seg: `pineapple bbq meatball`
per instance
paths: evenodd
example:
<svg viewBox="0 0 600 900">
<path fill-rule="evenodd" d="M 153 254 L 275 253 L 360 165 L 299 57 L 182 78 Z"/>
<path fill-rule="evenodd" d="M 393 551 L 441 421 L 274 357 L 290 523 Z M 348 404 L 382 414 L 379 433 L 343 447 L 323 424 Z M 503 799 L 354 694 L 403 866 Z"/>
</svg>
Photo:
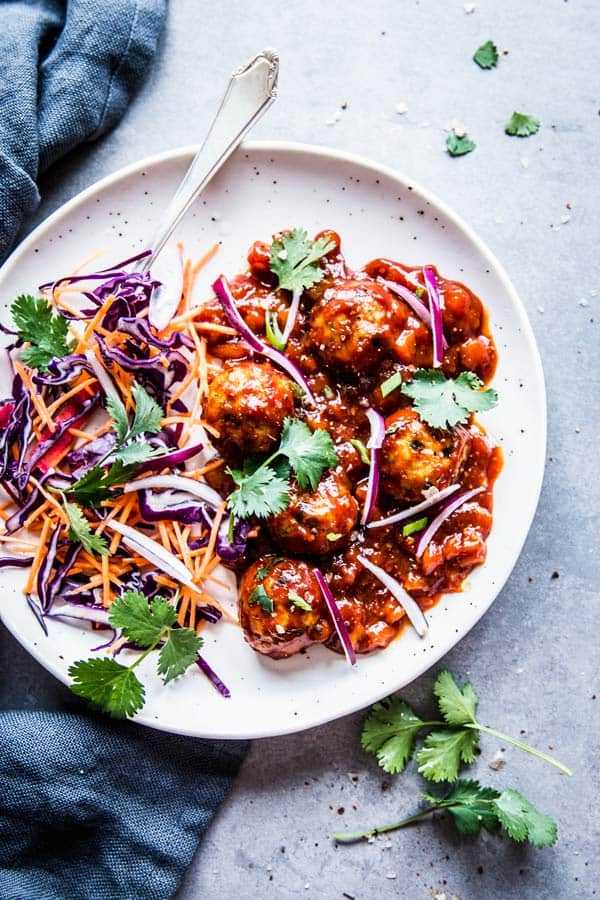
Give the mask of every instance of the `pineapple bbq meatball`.
<svg viewBox="0 0 600 900">
<path fill-rule="evenodd" d="M 295 395 L 292 381 L 268 363 L 259 363 L 252 361 L 242 361 L 226 367 L 212 379 L 204 411 L 204 417 L 208 425 L 217 430 L 220 435 L 213 440 L 216 446 L 227 460 L 235 462 L 251 454 L 272 452 L 278 444 L 284 419 L 288 416 L 293 416 Z"/>
<path fill-rule="evenodd" d="M 329 638 L 332 632 L 332 627 L 324 600 L 311 566 L 306 562 L 271 556 L 259 558 L 242 576 L 239 587 L 239 619 L 246 641 L 259 653 L 278 659 L 293 655 L 309 645 L 322 642 Z"/>
<path fill-rule="evenodd" d="M 376 282 L 364 279 L 341 279 L 324 292 L 322 302 L 315 306 L 312 314 L 310 337 L 320 356 L 327 365 L 358 374 L 374 370 L 381 358 L 383 351 L 392 347 L 406 323 L 408 315 L 406 306 L 381 285 Z"/>
<path fill-rule="evenodd" d="M 269 519 L 267 525 L 271 536 L 277 545 L 289 552 L 301 554 L 318 555 L 330 553 L 343 544 L 356 523 L 359 508 L 346 479 L 337 473 L 331 472 L 323 477 L 315 491 L 302 490 L 294 483 L 290 490 L 290 502 L 286 509 Z"/>
<path fill-rule="evenodd" d="M 408 503 L 422 500 L 424 491 L 433 487 L 441 490 L 456 481 L 468 451 L 470 434 L 464 429 L 449 431 L 434 429 L 422 421 L 415 410 L 408 408 L 399 410 L 386 419 L 386 434 L 380 454 L 381 483 L 385 491 L 397 500 Z"/>
</svg>

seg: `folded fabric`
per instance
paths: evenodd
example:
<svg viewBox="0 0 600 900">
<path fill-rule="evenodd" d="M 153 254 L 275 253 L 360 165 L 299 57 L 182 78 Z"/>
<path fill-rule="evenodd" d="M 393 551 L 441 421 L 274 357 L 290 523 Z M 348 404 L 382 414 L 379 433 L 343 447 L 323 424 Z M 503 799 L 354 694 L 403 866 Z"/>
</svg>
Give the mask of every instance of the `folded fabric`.
<svg viewBox="0 0 600 900">
<path fill-rule="evenodd" d="M 24 222 L 37 206 L 40 198 L 36 183 L 38 177 L 50 164 L 82 142 L 94 140 L 109 129 L 119 120 L 138 86 L 154 53 L 166 12 L 166 0 L 1 0 L 0 12 L 0 262 L 10 250 Z"/>
<path fill-rule="evenodd" d="M 165 900 L 173 895 L 202 835 L 237 771 L 246 749 L 245 742 L 205 742 L 161 733 L 130 723 L 113 723 L 103 718 L 63 713 L 11 711 L 0 713 L 0 896 L 5 900 L 153 900 Z"/>
</svg>

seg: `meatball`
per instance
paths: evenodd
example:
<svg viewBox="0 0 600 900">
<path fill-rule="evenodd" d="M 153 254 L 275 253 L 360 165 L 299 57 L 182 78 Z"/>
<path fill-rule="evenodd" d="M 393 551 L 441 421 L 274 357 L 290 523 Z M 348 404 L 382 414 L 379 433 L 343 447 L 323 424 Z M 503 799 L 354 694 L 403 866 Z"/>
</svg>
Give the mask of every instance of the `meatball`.
<svg viewBox="0 0 600 900">
<path fill-rule="evenodd" d="M 442 489 L 451 484 L 457 477 L 468 450 L 469 434 L 464 428 L 454 433 L 433 429 L 421 420 L 415 410 L 409 408 L 399 410 L 386 420 L 386 436 L 383 443 L 380 458 L 381 479 L 384 490 L 399 501 L 412 502 L 423 499 L 423 491 L 431 487 Z"/>
<path fill-rule="evenodd" d="M 204 414 L 207 424 L 217 430 L 219 435 L 215 443 L 224 456 L 234 460 L 253 453 L 267 453 L 275 448 L 280 436 L 284 419 L 293 415 L 295 394 L 291 380 L 267 363 L 256 363 L 252 361 L 243 361 L 226 367 L 214 377 L 210 384 Z"/>
<path fill-rule="evenodd" d="M 291 488 L 289 505 L 284 511 L 269 519 L 268 526 L 271 536 L 282 547 L 289 552 L 303 554 L 324 554 L 332 551 L 342 544 L 356 523 L 358 515 L 358 503 L 352 495 L 346 479 L 335 473 L 330 473 L 323 478 L 315 491 L 302 490 L 296 485 Z"/>
<path fill-rule="evenodd" d="M 311 566 L 305 562 L 275 557 L 261 557 L 242 576 L 239 588 L 239 616 L 245 639 L 256 651 L 276 659 L 285 658 L 314 643 L 324 642 L 332 634 L 332 627 L 323 597 Z"/>
<path fill-rule="evenodd" d="M 336 280 L 335 285 L 325 291 L 322 302 L 314 308 L 311 319 L 310 339 L 327 365 L 359 373 L 370 371 L 377 365 L 384 350 L 392 347 L 407 320 L 406 307 L 378 283 L 363 279 Z"/>
</svg>

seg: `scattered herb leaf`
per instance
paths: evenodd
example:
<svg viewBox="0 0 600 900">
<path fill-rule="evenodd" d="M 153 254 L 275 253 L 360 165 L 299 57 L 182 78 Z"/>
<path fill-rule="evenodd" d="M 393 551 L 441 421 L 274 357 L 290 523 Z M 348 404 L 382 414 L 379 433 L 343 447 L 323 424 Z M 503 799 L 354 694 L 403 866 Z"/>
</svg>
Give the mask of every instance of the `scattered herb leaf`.
<svg viewBox="0 0 600 900">
<path fill-rule="evenodd" d="M 269 613 L 274 613 L 274 605 L 272 600 L 268 595 L 263 585 L 257 585 L 248 599 L 248 604 L 253 604 L 258 603 L 264 612 Z"/>
<path fill-rule="evenodd" d="M 467 134 L 459 136 L 453 131 L 448 134 L 446 141 L 446 147 L 449 154 L 454 157 L 465 155 L 471 152 L 476 148 L 476 144 L 471 140 Z"/>
<path fill-rule="evenodd" d="M 533 116 L 517 112 L 513 112 L 511 119 L 507 123 L 505 127 L 505 133 L 512 136 L 526 137 L 530 136 L 538 132 L 541 125 L 540 120 Z"/>
<path fill-rule="evenodd" d="M 76 543 L 80 543 L 85 551 L 91 554 L 96 553 L 103 555 L 108 555 L 109 551 L 105 538 L 92 532 L 90 524 L 80 508 L 77 504 L 71 503 L 65 501 L 64 508 L 67 514 L 69 522 L 69 539 Z"/>
<path fill-rule="evenodd" d="M 497 48 L 493 41 L 489 40 L 480 46 L 476 51 L 472 59 L 483 69 L 490 69 L 497 66 L 499 56 Z"/>
<path fill-rule="evenodd" d="M 361 737 L 362 747 L 367 751 L 374 754 L 385 771 L 393 774 L 403 771 L 408 761 L 413 757 L 416 735 L 427 724 L 417 716 L 408 704 L 393 696 L 373 706 L 364 724 Z"/>
</svg>

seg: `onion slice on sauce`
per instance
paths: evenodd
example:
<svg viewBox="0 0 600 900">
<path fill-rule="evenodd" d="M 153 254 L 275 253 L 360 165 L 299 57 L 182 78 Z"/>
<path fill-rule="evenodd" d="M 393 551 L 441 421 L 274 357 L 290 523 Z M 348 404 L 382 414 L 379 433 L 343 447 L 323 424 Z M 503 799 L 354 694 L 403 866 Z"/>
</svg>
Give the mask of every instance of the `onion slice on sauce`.
<svg viewBox="0 0 600 900">
<path fill-rule="evenodd" d="M 448 517 L 457 509 L 466 502 L 483 491 L 484 487 L 479 487 L 464 492 L 447 503 L 422 534 L 417 544 L 416 551 L 416 557 L 420 558 L 423 554 L 429 543 L 439 528 Z"/>
<path fill-rule="evenodd" d="M 248 326 L 239 312 L 236 305 L 226 278 L 222 275 L 211 285 L 221 305 L 230 324 L 239 334 L 251 350 L 264 356 L 284 370 L 303 390 L 311 404 L 315 406 L 315 399 L 304 376 L 298 367 L 284 354 L 260 339 Z"/>
<path fill-rule="evenodd" d="M 123 489 L 124 493 L 156 488 L 170 489 L 184 491 L 197 497 L 217 509 L 223 502 L 223 498 L 212 488 L 203 482 L 190 478 L 174 475 L 157 475 L 136 480 L 129 483 Z"/>
<path fill-rule="evenodd" d="M 345 655 L 350 665 L 355 666 L 357 661 L 356 656 L 349 633 L 339 609 L 331 591 L 320 569 L 314 568 L 314 574 L 320 588 L 333 621 L 334 626 L 338 635 Z"/>
<path fill-rule="evenodd" d="M 393 293 L 394 293 L 406 302 L 415 314 L 427 327 L 432 328 L 432 320 L 430 311 L 427 305 L 414 293 L 403 285 L 381 278 L 377 280 Z M 442 348 L 447 349 L 448 345 L 442 330 Z"/>
<path fill-rule="evenodd" d="M 387 573 L 384 569 L 374 564 L 364 556 L 359 555 L 358 560 L 362 566 L 372 573 L 388 590 L 398 601 L 404 609 L 408 618 L 420 637 L 424 637 L 428 630 L 428 623 L 422 611 L 416 602 L 398 581 Z"/>
<path fill-rule="evenodd" d="M 437 278 L 432 268 L 425 266 L 423 269 L 423 273 L 428 295 L 429 307 L 431 318 L 431 326 L 433 341 L 433 367 L 436 368 L 442 365 L 443 359 L 443 343 L 444 339 L 442 321 L 441 302 L 438 285 Z"/>
<path fill-rule="evenodd" d="M 360 523 L 364 526 L 368 521 L 372 512 L 377 496 L 379 485 L 379 451 L 383 443 L 385 436 L 385 423 L 383 417 L 374 410 L 370 408 L 367 412 L 367 417 L 369 421 L 371 432 L 369 440 L 366 445 L 371 451 L 367 491 Z"/>
<path fill-rule="evenodd" d="M 166 574 L 174 578 L 197 593 L 202 594 L 202 592 L 194 583 L 192 574 L 182 562 L 155 540 L 131 527 L 116 520 L 112 520 L 107 523 L 107 527 L 121 535 L 125 544 L 136 553 L 138 553 Z"/>
<path fill-rule="evenodd" d="M 436 492 L 423 501 L 409 508 L 385 518 L 369 523 L 367 527 L 372 528 L 381 527 L 399 522 L 412 517 L 427 510 L 442 500 L 445 499 L 460 489 L 460 484 L 454 484 Z"/>
</svg>

